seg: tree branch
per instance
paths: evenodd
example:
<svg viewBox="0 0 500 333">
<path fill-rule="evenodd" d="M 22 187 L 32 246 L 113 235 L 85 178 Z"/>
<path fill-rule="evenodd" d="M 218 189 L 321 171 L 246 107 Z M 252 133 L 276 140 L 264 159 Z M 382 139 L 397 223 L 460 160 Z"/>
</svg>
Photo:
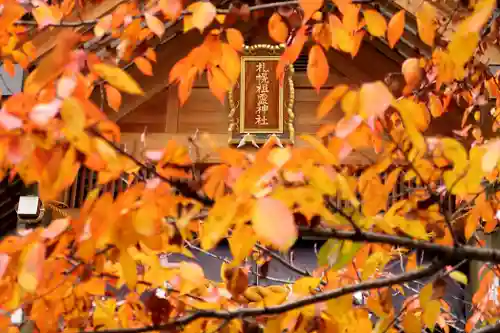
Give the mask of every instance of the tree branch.
<svg viewBox="0 0 500 333">
<path fill-rule="evenodd" d="M 255 247 L 265 252 L 280 263 L 280 264 L 294 272 L 300 275 L 305 276 L 311 276 L 311 274 L 306 270 L 301 269 L 297 267 L 290 262 L 286 260 L 282 257 L 274 252 L 256 243 Z"/>
<path fill-rule="evenodd" d="M 489 325 L 479 329 L 471 331 L 473 332 L 471 333 L 495 333 L 500 332 L 500 323 L 498 323 L 494 325 Z"/>
<path fill-rule="evenodd" d="M 343 287 L 328 291 L 323 292 L 279 305 L 260 308 L 244 308 L 231 311 L 198 311 L 192 314 L 181 317 L 165 324 L 148 326 L 140 328 L 91 331 L 87 333 L 140 333 L 158 330 L 166 330 L 189 324 L 189 323 L 201 318 L 208 318 L 230 320 L 239 318 L 254 317 L 264 315 L 277 315 L 306 306 L 326 301 L 346 295 L 361 291 L 365 291 L 373 289 L 387 287 L 434 275 L 436 273 L 446 265 L 446 261 L 439 261 L 432 264 L 427 267 L 417 271 L 404 273 L 393 277 L 373 280 Z"/>
<path fill-rule="evenodd" d="M 200 195 L 194 190 L 191 189 L 188 183 L 178 180 L 173 179 L 169 179 L 161 175 L 153 168 L 152 172 L 156 177 L 169 184 L 183 196 L 187 198 L 196 200 L 204 205 L 209 207 L 213 205 L 213 201 L 207 197 Z M 118 153 L 132 160 L 136 164 L 142 168 L 147 168 L 147 166 L 136 158 L 122 149 L 102 135 L 96 128 L 91 128 L 87 130 L 92 134 L 106 142 L 106 143 Z"/>
<path fill-rule="evenodd" d="M 449 256 L 453 259 L 464 259 L 484 261 L 489 262 L 500 263 L 500 250 L 489 248 L 479 248 L 466 245 L 455 247 L 441 245 L 427 241 L 419 240 L 411 238 L 368 231 L 363 231 L 359 233 L 355 231 L 331 229 L 320 229 L 300 228 L 301 234 L 305 236 L 313 236 L 349 240 L 358 242 L 379 243 L 424 250 L 435 253 Z"/>
</svg>

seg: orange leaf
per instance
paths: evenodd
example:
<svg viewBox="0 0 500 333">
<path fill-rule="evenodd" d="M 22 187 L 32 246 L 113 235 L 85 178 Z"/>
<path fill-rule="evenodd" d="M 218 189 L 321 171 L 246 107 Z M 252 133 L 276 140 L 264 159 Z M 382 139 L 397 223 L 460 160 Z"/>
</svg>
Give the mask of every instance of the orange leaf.
<svg viewBox="0 0 500 333">
<path fill-rule="evenodd" d="M 68 218 L 61 218 L 63 219 L 58 219 L 51 221 L 50 225 L 41 233 L 41 237 L 48 239 L 53 239 L 58 236 L 67 229 L 70 223 L 70 219 Z"/>
<path fill-rule="evenodd" d="M 322 99 L 320 104 L 317 110 L 317 118 L 320 119 L 327 115 L 335 106 L 342 97 L 349 89 L 347 85 L 342 84 L 337 86 L 330 91 L 327 96 Z"/>
<path fill-rule="evenodd" d="M 372 9 L 364 11 L 364 17 L 366 21 L 368 32 L 372 35 L 376 37 L 382 37 L 384 36 L 387 29 L 387 23 L 384 17 L 378 12 Z"/>
<path fill-rule="evenodd" d="M 402 72 L 405 79 L 407 85 L 405 89 L 405 93 L 409 93 L 419 85 L 422 79 L 422 71 L 419 60 L 416 58 L 407 58 L 403 63 L 402 68 Z"/>
<path fill-rule="evenodd" d="M 4 1 L 3 4 L 3 8 L 2 13 L 0 17 L 0 29 L 5 31 L 10 28 L 11 25 L 18 20 L 25 14 L 26 10 L 16 1 Z"/>
<path fill-rule="evenodd" d="M 122 98 L 121 94 L 117 89 L 110 85 L 106 84 L 105 87 L 107 101 L 109 105 L 113 110 L 117 112 L 121 106 Z"/>
<path fill-rule="evenodd" d="M 42 268 L 43 262 L 45 258 L 45 253 L 46 249 L 44 244 L 40 242 L 35 242 L 24 249 L 21 259 L 21 265 L 20 270 L 18 276 L 18 282 L 21 287 L 26 291 L 33 294 L 36 290 L 41 277 L 42 277 Z"/>
<path fill-rule="evenodd" d="M 144 56 L 148 59 L 153 62 L 156 62 L 157 60 L 157 58 L 155 50 L 151 48 L 148 48 L 144 54 Z"/>
<path fill-rule="evenodd" d="M 437 15 L 436 8 L 427 2 L 423 2 L 420 7 L 416 14 L 417 23 L 418 31 L 420 38 L 424 43 L 432 47 L 434 43 L 436 28 L 436 21 Z"/>
<path fill-rule="evenodd" d="M 295 242 L 298 234 L 292 213 L 284 203 L 276 199 L 266 197 L 257 199 L 254 209 L 252 223 L 257 236 L 261 239 L 271 244 L 281 250 L 286 250 L 292 246 Z"/>
<path fill-rule="evenodd" d="M 279 13 L 275 12 L 271 17 L 268 22 L 268 26 L 269 36 L 275 41 L 279 43 L 285 43 L 287 39 L 289 34 L 287 25 L 283 22 L 281 15 Z"/>
<path fill-rule="evenodd" d="M 296 61 L 300 54 L 304 45 L 308 38 L 305 33 L 305 27 L 302 27 L 297 33 L 290 46 L 287 47 L 281 56 L 279 62 L 277 66 L 276 73 L 277 78 L 281 80 L 285 72 L 285 68 Z"/>
<path fill-rule="evenodd" d="M 222 60 L 220 64 L 220 67 L 224 73 L 228 78 L 231 84 L 234 85 L 238 79 L 240 75 L 241 67 L 240 57 L 236 51 L 236 50 L 231 47 L 226 43 L 222 43 L 221 47 L 222 51 Z"/>
<path fill-rule="evenodd" d="M 7 73 L 12 77 L 14 77 L 15 73 L 15 68 L 14 64 L 11 60 L 4 58 L 3 61 L 4 68 Z"/>
<path fill-rule="evenodd" d="M 134 59 L 134 62 L 140 71 L 145 75 L 151 76 L 153 75 L 152 66 L 151 64 L 146 58 L 142 57 L 138 57 Z"/>
<path fill-rule="evenodd" d="M 322 48 L 318 45 L 314 45 L 310 50 L 307 71 L 307 75 L 312 85 L 316 90 L 318 94 L 320 89 L 324 84 L 325 84 L 328 78 L 329 68 L 328 61 L 324 53 Z"/>
<path fill-rule="evenodd" d="M 231 83 L 228 78 L 224 73 L 219 67 L 213 67 L 208 73 L 208 81 L 210 89 L 214 95 L 218 98 L 221 103 L 224 103 L 225 96 L 227 92 L 232 88 Z"/>
<path fill-rule="evenodd" d="M 436 118 L 441 116 L 442 115 L 444 111 L 443 106 L 439 98 L 433 94 L 432 93 L 429 97 L 429 105 L 432 116 Z"/>
<path fill-rule="evenodd" d="M 156 35 L 160 38 L 162 37 L 165 31 L 165 27 L 162 21 L 153 15 L 148 13 L 145 13 L 144 15 L 146 23 L 149 29 Z"/>
<path fill-rule="evenodd" d="M 244 43 L 244 39 L 240 31 L 233 28 L 230 28 L 226 30 L 226 35 L 229 45 L 237 51 L 241 51 L 243 48 Z"/>
<path fill-rule="evenodd" d="M 187 77 L 181 79 L 179 84 L 178 91 L 179 102 L 181 106 L 186 102 L 190 95 L 192 90 L 192 88 L 197 71 L 195 67 L 191 67 L 187 73 Z"/>
<path fill-rule="evenodd" d="M 388 27 L 387 37 L 390 48 L 393 48 L 395 45 L 399 40 L 403 34 L 404 30 L 405 22 L 405 11 L 401 9 L 398 13 L 393 16 L 389 22 Z"/>
<path fill-rule="evenodd" d="M 323 0 L 299 0 L 300 5 L 304 11 L 304 17 L 303 21 L 304 23 L 308 21 L 315 12 L 319 10 L 322 6 L 323 4 Z"/>
</svg>

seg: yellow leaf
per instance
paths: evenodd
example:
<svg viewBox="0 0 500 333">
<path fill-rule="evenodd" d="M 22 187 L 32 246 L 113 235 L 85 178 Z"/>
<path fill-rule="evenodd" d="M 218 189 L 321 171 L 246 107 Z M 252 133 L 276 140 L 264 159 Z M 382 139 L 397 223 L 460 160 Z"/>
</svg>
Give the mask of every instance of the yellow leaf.
<svg viewBox="0 0 500 333">
<path fill-rule="evenodd" d="M 433 292 L 433 284 L 431 283 L 429 283 L 423 287 L 420 291 L 419 297 L 420 305 L 421 307 L 425 307 L 427 303 L 431 301 L 431 299 Z"/>
<path fill-rule="evenodd" d="M 348 86 L 344 84 L 338 85 L 329 92 L 327 96 L 322 99 L 318 108 L 317 109 L 317 118 L 320 119 L 327 115 L 335 106 L 348 90 Z"/>
<path fill-rule="evenodd" d="M 236 215 L 238 206 L 234 196 L 225 196 L 218 199 L 213 207 L 209 211 L 207 220 L 204 222 L 201 237 L 201 245 L 203 249 L 208 250 L 212 249 L 227 233 Z"/>
<path fill-rule="evenodd" d="M 450 58 L 454 63 L 456 67 L 461 68 L 465 65 L 474 54 L 479 42 L 480 38 L 478 32 L 471 32 L 464 34 L 459 34 L 455 33 L 452 37 L 450 42 L 448 45 L 448 51 Z M 461 79 L 461 77 L 457 77 L 457 79 Z"/>
<path fill-rule="evenodd" d="M 193 14 L 190 16 L 186 16 L 184 19 L 184 30 L 185 32 L 193 28 L 197 28 L 202 33 L 206 27 L 210 25 L 216 16 L 216 8 L 211 2 L 207 1 L 200 1 L 192 4 L 187 7 L 187 11 L 191 12 Z"/>
<path fill-rule="evenodd" d="M 35 242 L 24 249 L 21 258 L 21 263 L 20 270 L 18 274 L 18 282 L 21 287 L 26 291 L 33 294 L 36 290 L 39 282 L 42 277 L 42 271 L 43 263 L 45 259 L 45 254 L 46 248 L 44 244 L 40 242 Z"/>
<path fill-rule="evenodd" d="M 270 243 L 274 246 L 283 251 L 289 249 L 296 241 L 298 234 L 297 228 L 291 211 L 283 202 L 272 198 L 265 197 L 257 199 L 254 209 L 252 221 L 254 229 L 258 237 L 262 240 Z"/>
<path fill-rule="evenodd" d="M 414 116 L 420 114 L 420 106 L 414 102 L 405 98 L 394 103 L 394 107 L 398 110 L 400 114 L 407 133 L 409 137 L 415 148 L 417 148 L 423 154 L 426 150 L 426 145 L 425 141 L 414 120 Z"/>
<path fill-rule="evenodd" d="M 268 26 L 269 36 L 275 41 L 279 43 L 285 43 L 288 37 L 288 29 L 287 25 L 283 22 L 281 15 L 277 12 L 274 12 L 274 13 L 271 17 L 268 22 Z"/>
<path fill-rule="evenodd" d="M 378 37 L 382 37 L 384 36 L 387 29 L 387 23 L 385 19 L 380 13 L 375 10 L 368 9 L 370 10 L 364 10 L 364 17 L 366 21 L 368 32 L 373 36 Z"/>
<path fill-rule="evenodd" d="M 413 313 L 409 312 L 407 312 L 402 322 L 402 325 L 405 333 L 421 333 L 422 331 L 421 323 L 420 319 L 416 317 Z"/>
<path fill-rule="evenodd" d="M 85 127 L 86 120 L 85 116 L 84 111 L 79 101 L 71 97 L 64 100 L 61 110 L 61 115 L 67 129 L 75 135 L 78 133 L 83 131 Z"/>
<path fill-rule="evenodd" d="M 180 274 L 182 279 L 181 284 L 181 294 L 185 294 L 188 293 L 195 288 L 205 283 L 205 279 L 203 269 L 198 265 L 194 263 L 183 261 L 180 265 Z"/>
<path fill-rule="evenodd" d="M 328 78 L 329 67 L 327 59 L 320 45 L 315 45 L 310 48 L 307 70 L 307 73 L 309 80 L 318 93 L 320 89 L 326 82 Z"/>
<path fill-rule="evenodd" d="M 441 305 L 439 301 L 437 300 L 431 300 L 425 305 L 424 310 L 422 316 L 423 321 L 427 328 L 433 331 L 435 325 L 437 321 L 440 314 L 441 309 Z"/>
<path fill-rule="evenodd" d="M 108 329 L 116 328 L 117 324 L 114 320 L 115 313 L 116 309 L 116 299 L 107 299 L 105 300 L 96 300 L 95 305 L 96 303 L 95 309 L 93 315 L 93 325 L 98 326 L 102 326 Z"/>
<path fill-rule="evenodd" d="M 146 23 L 149 29 L 156 35 L 160 38 L 162 37 L 165 31 L 165 27 L 162 21 L 153 15 L 148 13 L 145 13 L 144 15 Z"/>
<path fill-rule="evenodd" d="M 372 117 L 381 117 L 391 104 L 393 100 L 393 96 L 387 87 L 384 83 L 380 81 L 375 81 L 377 82 L 363 84 L 360 90 L 359 95 L 359 113 L 363 118 L 368 119 Z"/>
<path fill-rule="evenodd" d="M 497 5 L 495 0 L 481 0 L 475 2 L 474 11 L 472 14 L 468 15 L 466 19 L 459 24 L 457 29 L 457 33 L 462 34 L 466 34 L 472 32 L 479 33 L 488 20 L 491 16 L 492 12 Z"/>
<path fill-rule="evenodd" d="M 244 39 L 240 31 L 236 29 L 232 28 L 230 28 L 226 30 L 226 35 L 229 45 L 237 51 L 241 51 L 243 48 L 244 43 Z"/>
<path fill-rule="evenodd" d="M 127 251 L 126 249 L 121 249 L 120 254 L 119 261 L 121 266 L 123 277 L 125 280 L 128 288 L 132 290 L 134 289 L 137 282 L 137 266 L 135 261 L 132 257 Z"/>
<path fill-rule="evenodd" d="M 110 84 L 116 88 L 124 92 L 131 94 L 139 95 L 143 95 L 145 93 L 143 91 L 134 79 L 127 73 L 121 69 L 112 65 L 106 64 L 95 64 L 92 68 L 99 76 L 105 80 Z"/>
<path fill-rule="evenodd" d="M 416 14 L 417 23 L 418 31 L 420 38 L 424 43 L 432 47 L 434 44 L 437 22 L 437 13 L 436 8 L 432 5 L 425 1 L 420 6 Z"/>
<path fill-rule="evenodd" d="M 327 164 L 338 164 L 337 158 L 316 138 L 313 136 L 306 134 L 304 134 L 300 136 L 300 138 L 312 146 L 324 159 L 324 163 Z"/>
<path fill-rule="evenodd" d="M 469 284 L 468 283 L 468 279 L 467 276 L 463 273 L 459 271 L 454 271 L 449 274 L 451 278 L 455 279 L 454 280 L 459 282 L 465 285 Z"/>
<path fill-rule="evenodd" d="M 250 254 L 252 249 L 257 241 L 257 238 L 252 228 L 248 225 L 244 224 L 232 232 L 232 234 L 228 241 L 229 241 L 229 245 L 233 258 L 232 265 L 237 266 Z"/>
<path fill-rule="evenodd" d="M 401 10 L 391 18 L 388 25 L 387 37 L 389 45 L 392 49 L 394 47 L 404 33 L 405 21 L 405 10 Z"/>
</svg>

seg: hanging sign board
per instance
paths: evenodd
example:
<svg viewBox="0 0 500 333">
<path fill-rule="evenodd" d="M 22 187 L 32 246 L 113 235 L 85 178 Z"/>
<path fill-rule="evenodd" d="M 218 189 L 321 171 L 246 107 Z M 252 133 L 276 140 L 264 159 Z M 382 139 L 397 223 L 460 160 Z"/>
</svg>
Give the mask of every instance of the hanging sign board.
<svg viewBox="0 0 500 333">
<path fill-rule="evenodd" d="M 250 143 L 254 145 L 264 143 L 272 136 L 276 136 L 282 142 L 294 143 L 294 136 L 293 119 L 294 121 L 293 106 L 294 98 L 292 77 L 293 71 L 292 65 L 286 69 L 282 85 L 276 75 L 276 70 L 283 48 L 280 46 L 264 45 L 245 47 L 243 56 L 241 58 L 241 72 L 239 80 L 229 95 L 229 142 L 241 146 Z"/>
</svg>

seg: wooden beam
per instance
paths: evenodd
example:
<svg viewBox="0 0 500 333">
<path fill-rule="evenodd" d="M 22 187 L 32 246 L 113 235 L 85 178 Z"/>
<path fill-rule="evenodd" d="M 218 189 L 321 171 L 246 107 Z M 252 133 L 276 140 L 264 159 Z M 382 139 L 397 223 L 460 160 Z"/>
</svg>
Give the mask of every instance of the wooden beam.
<svg viewBox="0 0 500 333">
<path fill-rule="evenodd" d="M 197 142 L 201 158 L 206 156 L 208 158 L 202 162 L 213 163 L 217 163 L 221 161 L 213 150 L 212 145 L 219 148 L 224 147 L 228 147 L 228 134 L 209 134 L 206 137 L 200 134 L 200 138 Z M 191 133 L 152 133 L 147 136 L 147 147 L 152 150 L 165 148 L 169 140 L 173 140 L 177 143 L 190 148 L 190 144 L 188 140 Z M 364 165 L 370 163 L 377 158 L 375 152 L 371 148 L 358 153 L 353 153 L 347 157 L 341 162 L 344 164 L 351 164 Z M 121 138 L 121 144 L 126 143 L 127 147 L 132 147 L 134 142 L 139 142 L 141 133 L 122 133 Z M 249 144 L 240 149 L 249 153 L 255 153 L 256 149 Z M 306 147 L 309 145 L 298 138 L 295 147 Z M 192 153 L 194 154 L 194 148 Z"/>
<path fill-rule="evenodd" d="M 177 90 L 175 86 L 169 86 L 167 94 L 166 118 L 165 125 L 165 132 L 176 133 L 178 132 L 179 118 L 179 111 L 180 107 L 178 98 L 177 94 Z"/>
</svg>

